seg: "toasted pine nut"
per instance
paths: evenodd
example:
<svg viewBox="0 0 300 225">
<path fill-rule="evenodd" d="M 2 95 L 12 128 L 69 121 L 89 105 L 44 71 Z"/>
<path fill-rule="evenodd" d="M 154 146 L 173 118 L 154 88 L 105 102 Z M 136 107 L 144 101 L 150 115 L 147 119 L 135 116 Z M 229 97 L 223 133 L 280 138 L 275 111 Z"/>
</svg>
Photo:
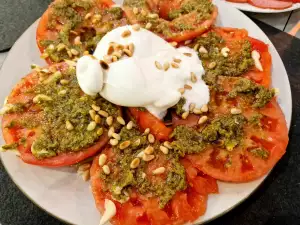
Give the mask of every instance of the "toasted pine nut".
<svg viewBox="0 0 300 225">
<path fill-rule="evenodd" d="M 123 51 L 125 55 L 128 55 L 126 56 L 130 57 L 134 54 L 128 49 L 124 49 Z"/>
<path fill-rule="evenodd" d="M 95 120 L 96 112 L 93 110 L 89 110 L 90 118 L 91 116 L 92 120 Z"/>
<path fill-rule="evenodd" d="M 107 51 L 107 55 L 111 55 L 113 53 L 114 49 L 115 48 L 111 45 L 110 45 Z"/>
<path fill-rule="evenodd" d="M 148 134 L 148 139 L 149 143 L 154 143 L 155 142 L 155 138 L 153 134 L 149 133 L 151 134 Z"/>
<path fill-rule="evenodd" d="M 124 38 L 125 38 L 131 35 L 131 31 L 130 30 L 126 30 L 120 35 Z"/>
<path fill-rule="evenodd" d="M 208 68 L 211 69 L 215 68 L 217 64 L 215 63 L 217 62 L 211 62 L 210 64 L 209 62 Z"/>
<path fill-rule="evenodd" d="M 182 119 L 186 119 L 188 117 L 189 113 L 189 111 L 187 111 L 181 114 L 183 115 L 182 116 L 181 115 Z"/>
<path fill-rule="evenodd" d="M 108 126 L 111 126 L 113 123 L 113 118 L 114 117 L 110 116 L 106 118 L 106 122 Z"/>
<path fill-rule="evenodd" d="M 90 17 L 91 19 L 92 14 L 91 13 L 87 13 L 85 16 L 85 20 L 89 19 Z"/>
<path fill-rule="evenodd" d="M 135 24 L 132 26 L 133 30 L 138 31 L 140 30 L 140 25 L 139 24 Z"/>
<path fill-rule="evenodd" d="M 52 98 L 46 95 L 42 94 L 40 94 L 36 95 L 33 99 L 34 104 L 35 103 L 39 103 L 43 101 L 52 101 Z"/>
<path fill-rule="evenodd" d="M 191 88 L 193 87 L 187 84 L 185 84 L 184 87 L 185 89 L 189 90 L 193 89 Z"/>
<path fill-rule="evenodd" d="M 76 36 L 78 37 L 75 37 L 74 42 L 75 45 L 81 45 L 82 43 L 80 40 L 80 36 Z"/>
<path fill-rule="evenodd" d="M 146 135 L 150 133 L 150 128 L 147 128 L 145 129 L 143 134 Z"/>
<path fill-rule="evenodd" d="M 143 8 L 141 11 L 142 16 L 146 16 L 147 14 L 147 13 Z"/>
<path fill-rule="evenodd" d="M 125 141 L 121 143 L 120 143 L 119 147 L 121 150 L 125 149 L 130 146 L 131 142 L 132 141 L 129 140 Z"/>
<path fill-rule="evenodd" d="M 205 49 L 207 48 L 204 48 L 202 45 L 199 49 L 199 53 L 202 53 L 207 54 L 209 52 Z"/>
<path fill-rule="evenodd" d="M 190 53 L 183 53 L 185 56 L 190 57 L 193 55 Z"/>
<path fill-rule="evenodd" d="M 112 62 L 114 62 L 118 61 L 118 59 L 115 55 L 113 56 L 112 57 Z"/>
<path fill-rule="evenodd" d="M 113 132 L 112 137 L 118 140 L 121 140 L 121 136 L 119 134 L 115 133 L 114 134 Z"/>
<path fill-rule="evenodd" d="M 97 131 L 97 135 L 100 136 L 103 134 L 103 128 L 99 128 Z"/>
<path fill-rule="evenodd" d="M 133 122 L 131 121 L 129 121 L 126 126 L 127 129 L 130 130 L 131 130 L 133 126 Z"/>
<path fill-rule="evenodd" d="M 110 127 L 110 129 L 108 131 L 108 137 L 111 137 L 112 135 L 115 131 L 114 127 Z"/>
<path fill-rule="evenodd" d="M 107 62 L 103 60 L 100 60 L 100 64 L 103 69 L 105 70 L 109 69 L 109 66 Z"/>
<path fill-rule="evenodd" d="M 104 173 L 107 175 L 111 174 L 110 173 L 110 169 L 108 165 L 104 165 L 102 168 Z"/>
<path fill-rule="evenodd" d="M 193 49 L 196 51 L 198 51 L 199 47 L 199 43 L 198 43 L 194 45 Z"/>
<path fill-rule="evenodd" d="M 62 90 L 58 92 L 58 95 L 65 95 L 67 92 L 67 90 Z"/>
<path fill-rule="evenodd" d="M 170 66 L 169 62 L 165 62 L 163 66 L 164 71 L 167 71 L 170 67 Z"/>
<path fill-rule="evenodd" d="M 242 112 L 241 109 L 235 108 L 233 108 L 230 110 L 231 114 L 236 115 L 241 113 Z"/>
<path fill-rule="evenodd" d="M 208 112 L 208 106 L 209 105 L 205 104 L 201 107 L 201 111 L 205 113 L 206 112 Z"/>
<path fill-rule="evenodd" d="M 84 181 L 88 181 L 90 178 L 90 171 L 88 170 L 83 171 L 81 172 L 81 176 L 83 180 Z"/>
<path fill-rule="evenodd" d="M 148 22 L 145 27 L 145 29 L 151 29 L 152 25 L 150 22 Z"/>
<path fill-rule="evenodd" d="M 194 83 L 198 82 L 197 81 L 197 77 L 195 73 L 193 72 L 191 72 L 191 81 Z"/>
<path fill-rule="evenodd" d="M 99 115 L 95 115 L 94 121 L 98 124 L 102 123 L 101 122 L 101 117 Z"/>
<path fill-rule="evenodd" d="M 199 118 L 201 119 L 198 120 L 198 124 L 200 124 L 200 125 L 205 123 L 208 119 L 208 117 L 207 116 L 203 116 Z"/>
<path fill-rule="evenodd" d="M 176 63 L 181 63 L 182 60 L 177 58 L 173 58 L 173 61 Z"/>
<path fill-rule="evenodd" d="M 79 53 L 76 49 L 72 49 L 70 50 L 72 54 L 73 55 L 75 56 L 79 54 Z"/>
<path fill-rule="evenodd" d="M 175 47 L 179 44 L 176 42 L 171 42 L 171 44 L 170 42 L 171 46 Z"/>
<path fill-rule="evenodd" d="M 172 149 L 171 143 L 168 141 L 166 141 L 162 144 L 169 149 Z"/>
<path fill-rule="evenodd" d="M 133 8 L 133 12 L 136 16 L 139 12 L 139 9 L 136 7 Z"/>
<path fill-rule="evenodd" d="M 101 154 L 99 157 L 98 162 L 99 166 L 101 166 L 105 165 L 106 161 L 107 161 L 107 158 L 106 154 Z"/>
<path fill-rule="evenodd" d="M 61 79 L 63 80 L 60 80 L 60 84 L 64 85 L 69 84 L 70 81 L 65 79 Z"/>
<path fill-rule="evenodd" d="M 166 167 L 160 167 L 152 171 L 153 175 L 159 175 L 164 173 L 166 169 L 164 168 Z"/>
<path fill-rule="evenodd" d="M 128 48 L 131 53 L 131 56 L 133 54 L 134 50 L 134 45 L 135 44 L 131 43 L 129 44 L 129 48 Z"/>
<path fill-rule="evenodd" d="M 107 112 L 103 110 L 99 110 L 98 113 L 100 115 L 103 117 L 108 117 L 108 113 Z"/>
<path fill-rule="evenodd" d="M 192 41 L 193 40 L 187 40 L 183 43 L 186 45 L 190 44 Z"/>
<path fill-rule="evenodd" d="M 182 94 L 184 94 L 185 90 L 184 88 L 179 88 L 178 91 Z"/>
<path fill-rule="evenodd" d="M 159 17 L 158 14 L 154 13 L 152 14 L 151 12 L 149 15 L 148 13 L 148 17 L 151 19 L 155 19 Z"/>
<path fill-rule="evenodd" d="M 130 168 L 134 169 L 138 167 L 140 163 L 140 158 L 136 158 L 133 160 L 132 161 L 130 165 Z"/>
<path fill-rule="evenodd" d="M 87 130 L 90 131 L 94 130 L 95 129 L 97 124 L 95 123 L 97 122 L 93 121 L 92 122 L 91 121 L 87 127 Z"/>
<path fill-rule="evenodd" d="M 224 57 L 228 57 L 228 56 L 230 49 L 227 47 L 225 47 L 221 49 L 221 53 L 223 56 Z"/>
<path fill-rule="evenodd" d="M 169 150 L 167 147 L 161 145 L 160 148 L 160 149 L 164 154 L 168 154 Z"/>
<path fill-rule="evenodd" d="M 73 130 L 74 128 L 74 127 L 70 121 L 68 119 L 66 122 L 66 126 L 67 130 Z"/>
<path fill-rule="evenodd" d="M 146 147 L 144 151 L 144 153 L 149 155 L 153 153 L 154 152 L 154 148 L 153 147 L 149 145 L 149 146 Z"/>
<path fill-rule="evenodd" d="M 171 65 L 172 67 L 176 69 L 180 67 L 179 66 L 177 63 L 172 62 Z"/>
<path fill-rule="evenodd" d="M 141 141 L 142 140 L 138 139 L 134 141 L 132 145 L 135 147 L 138 147 L 140 145 Z"/>
<path fill-rule="evenodd" d="M 116 139 L 110 139 L 110 141 L 109 141 L 112 146 L 114 146 L 118 145 L 119 141 Z"/>
<path fill-rule="evenodd" d="M 195 107 L 195 103 L 191 103 L 189 106 L 190 113 L 191 111 L 192 113 Z"/>
<path fill-rule="evenodd" d="M 92 166 L 88 163 L 87 163 L 80 165 L 77 170 L 78 171 L 83 171 L 87 170 Z"/>
<path fill-rule="evenodd" d="M 162 65 L 157 61 L 155 61 L 155 65 L 157 69 L 162 70 Z"/>
<path fill-rule="evenodd" d="M 154 155 L 150 155 L 144 154 L 142 156 L 143 161 L 146 161 L 147 162 L 152 160 L 156 157 Z"/>
<path fill-rule="evenodd" d="M 125 120 L 120 116 L 118 116 L 117 119 L 118 123 L 122 124 L 120 125 L 125 125 Z"/>
</svg>

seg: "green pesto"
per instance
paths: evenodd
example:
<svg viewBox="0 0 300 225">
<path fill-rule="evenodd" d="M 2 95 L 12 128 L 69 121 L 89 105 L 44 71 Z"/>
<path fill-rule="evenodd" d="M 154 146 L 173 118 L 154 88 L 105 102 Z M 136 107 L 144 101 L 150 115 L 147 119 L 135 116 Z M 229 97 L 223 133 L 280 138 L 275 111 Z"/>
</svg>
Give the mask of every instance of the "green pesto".
<svg viewBox="0 0 300 225">
<path fill-rule="evenodd" d="M 211 32 L 205 37 L 200 37 L 196 39 L 196 41 L 192 45 L 193 48 L 197 43 L 198 46 L 202 46 L 207 49 L 208 53 L 199 53 L 199 57 L 208 63 L 204 63 L 204 66 L 206 73 L 203 79 L 210 85 L 214 83 L 217 76 L 239 76 L 243 74 L 249 70 L 254 64 L 253 60 L 251 56 L 251 43 L 247 40 L 238 41 L 234 41 L 236 44 L 241 45 L 241 50 L 234 53 L 230 51 L 228 57 L 224 57 L 221 53 L 220 49 L 226 46 L 223 39 L 217 33 Z M 216 63 L 216 66 L 212 68 L 209 67 L 209 64 L 212 62 Z"/>
<path fill-rule="evenodd" d="M 112 15 L 114 19 L 118 19 L 118 20 L 122 18 L 123 16 L 123 12 L 122 8 L 118 7 L 111 7 L 113 8 L 109 8 L 107 11 L 108 13 Z"/>
<path fill-rule="evenodd" d="M 243 137 L 243 127 L 246 121 L 246 119 L 241 115 L 226 115 L 215 119 L 207 126 L 205 127 L 201 133 L 203 140 L 209 142 L 213 142 L 218 141 L 218 144 L 230 151 L 239 144 L 240 144 Z"/>
<path fill-rule="evenodd" d="M 16 113 L 23 112 L 26 107 L 26 104 L 22 103 L 16 103 L 12 105 L 13 104 L 8 104 L 12 106 L 5 112 L 8 113 Z"/>
<path fill-rule="evenodd" d="M 143 8 L 147 6 L 146 0 L 124 0 L 123 5 L 125 6 L 132 7 Z"/>
<path fill-rule="evenodd" d="M 252 126 L 256 127 L 260 127 L 261 125 L 261 120 L 263 117 L 263 115 L 259 113 L 258 113 L 254 115 L 249 118 L 248 121 Z"/>
<path fill-rule="evenodd" d="M 251 154 L 252 153 L 255 156 L 264 160 L 267 160 L 269 158 L 270 154 L 270 152 L 262 148 L 257 148 L 249 150 Z"/>
<path fill-rule="evenodd" d="M 11 144 L 3 145 L 1 148 L 4 150 L 11 150 L 15 149 L 20 145 L 17 143 L 13 143 Z"/>
<path fill-rule="evenodd" d="M 169 12 L 168 16 L 170 20 L 173 20 L 178 18 L 182 16 L 193 12 L 194 11 L 198 12 L 197 13 L 197 20 L 200 22 L 204 20 L 209 18 L 212 12 L 214 7 L 211 1 L 205 0 L 191 0 L 183 3 L 179 9 L 176 9 Z"/>
<path fill-rule="evenodd" d="M 68 70 L 63 72 L 58 76 L 59 73 L 55 73 L 51 75 L 46 79 L 38 84 L 31 92 L 36 95 L 41 94 L 46 95 L 52 99 L 51 101 L 42 101 L 38 104 L 42 110 L 43 118 L 41 122 L 38 118 L 25 119 L 27 118 L 22 118 L 12 121 L 11 127 L 20 124 L 21 126 L 29 128 L 40 127 L 42 131 L 35 141 L 32 147 L 32 152 L 34 156 L 40 159 L 48 157 L 53 157 L 59 153 L 73 151 L 79 151 L 92 145 L 100 136 L 96 133 L 97 129 L 105 126 L 105 122 L 104 118 L 93 131 L 87 131 L 87 127 L 91 120 L 89 113 L 92 104 L 96 104 L 103 110 L 109 113 L 109 115 L 116 117 L 118 114 L 118 108 L 99 96 L 93 97 L 86 95 L 82 95 L 82 92 L 78 84 L 75 73 L 75 68 L 69 66 Z M 72 130 L 66 130 L 66 121 L 70 121 L 75 128 Z M 70 83 L 63 85 L 60 84 L 60 79 L 66 79 Z M 65 95 L 57 94 L 63 90 L 67 91 Z M 119 125 L 115 122 L 115 128 L 118 129 Z"/>
<path fill-rule="evenodd" d="M 195 130 L 195 129 L 185 126 L 177 126 L 172 133 L 171 136 L 174 140 L 171 144 L 173 148 L 173 149 L 179 156 L 183 157 L 187 154 L 199 153 L 200 152 L 205 149 L 205 144 L 203 141 L 202 135 Z"/>
<path fill-rule="evenodd" d="M 245 78 L 241 78 L 235 85 L 233 89 L 229 94 L 229 98 L 233 98 L 240 94 L 245 95 L 246 95 L 246 98 L 250 100 L 253 107 L 257 108 L 261 108 L 265 106 L 275 95 L 275 93 L 274 89 L 269 89 L 263 86 L 259 85 L 254 82 L 250 80 Z"/>
<path fill-rule="evenodd" d="M 174 106 L 176 110 L 176 114 L 178 115 L 182 115 L 180 114 L 184 113 L 183 107 L 186 102 L 186 99 L 182 97 L 183 98 L 180 98 L 179 102 Z"/>
<path fill-rule="evenodd" d="M 110 190 L 113 196 L 113 198 L 121 202 L 124 202 L 128 200 L 128 194 L 133 189 L 137 190 L 142 194 L 148 194 L 159 197 L 160 203 L 160 207 L 163 208 L 172 198 L 177 191 L 186 189 L 186 182 L 184 167 L 180 163 L 178 157 L 172 157 L 170 161 L 172 165 L 170 170 L 167 173 L 167 179 L 159 183 L 153 183 L 146 177 L 142 177 L 146 170 L 147 162 L 141 160 L 139 167 L 135 169 L 130 169 L 129 165 L 136 156 L 149 145 L 146 136 L 143 136 L 140 131 L 134 128 L 130 130 L 123 128 L 120 133 L 121 138 L 120 142 L 130 140 L 132 144 L 127 148 L 121 151 L 117 146 L 113 147 L 113 151 L 116 155 L 116 160 L 107 164 L 111 168 L 118 168 L 118 172 L 107 175 L 100 173 L 100 177 L 105 181 L 105 190 Z M 159 142 L 152 145 L 155 148 L 154 155 L 162 154 L 159 150 Z"/>
</svg>

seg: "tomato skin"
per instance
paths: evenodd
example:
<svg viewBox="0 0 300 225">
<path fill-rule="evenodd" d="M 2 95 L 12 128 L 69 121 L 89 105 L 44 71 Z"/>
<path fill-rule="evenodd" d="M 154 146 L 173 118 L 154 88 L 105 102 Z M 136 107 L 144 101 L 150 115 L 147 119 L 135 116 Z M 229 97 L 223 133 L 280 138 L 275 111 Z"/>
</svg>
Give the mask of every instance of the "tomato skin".
<svg viewBox="0 0 300 225">
<path fill-rule="evenodd" d="M 147 111 L 140 111 L 139 109 L 135 108 L 129 108 L 129 111 L 139 125 L 143 132 L 146 128 L 149 128 L 151 132 L 156 138 L 157 139 L 161 141 L 164 140 L 168 140 L 170 135 L 172 131 L 173 130 L 165 126 L 165 124 L 149 112 Z"/>
</svg>

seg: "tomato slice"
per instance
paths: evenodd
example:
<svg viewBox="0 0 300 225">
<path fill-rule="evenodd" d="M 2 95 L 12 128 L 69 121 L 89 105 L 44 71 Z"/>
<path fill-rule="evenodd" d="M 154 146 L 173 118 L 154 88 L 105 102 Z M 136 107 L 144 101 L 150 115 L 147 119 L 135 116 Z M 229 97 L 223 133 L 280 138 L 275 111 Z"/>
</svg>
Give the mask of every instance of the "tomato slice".
<svg viewBox="0 0 300 225">
<path fill-rule="evenodd" d="M 148 128 L 149 128 L 151 132 L 156 138 L 157 139 L 161 141 L 164 140 L 168 140 L 170 135 L 172 131 L 173 130 L 165 126 L 165 124 L 153 115 L 147 111 L 142 111 L 136 108 L 129 108 L 129 111 L 130 113 L 136 121 L 142 130 L 143 131 Z"/>
<path fill-rule="evenodd" d="M 146 4 L 138 10 L 142 10 L 142 9 L 148 13 L 159 13 L 159 17 L 156 22 L 153 22 L 150 30 L 154 32 L 160 36 L 168 41 L 173 42 L 181 42 L 192 39 L 202 34 L 208 30 L 214 23 L 216 19 L 218 14 L 218 10 L 216 6 L 213 7 L 208 19 L 203 19 L 199 21 L 199 18 L 197 10 L 194 10 L 186 14 L 176 18 L 170 21 L 168 17 L 169 12 L 175 9 L 180 8 L 185 1 L 175 0 L 177 1 L 163 0 L 165 1 L 147 0 L 148 5 Z M 127 17 L 131 24 L 139 23 L 146 26 L 145 20 L 140 18 L 133 12 L 133 8 L 137 6 L 130 1 L 125 1 L 125 5 L 124 10 Z M 185 29 L 181 27 L 192 27 L 192 29 Z M 177 25 L 180 24 L 180 26 Z"/>
<path fill-rule="evenodd" d="M 212 177 L 220 180 L 234 182 L 247 182 L 258 178 L 266 174 L 278 161 L 284 155 L 288 142 L 288 130 L 284 116 L 275 98 L 274 98 L 262 108 L 254 108 L 245 101 L 245 97 L 236 97 L 234 101 L 227 99 L 227 94 L 221 93 L 212 93 L 212 100 L 209 104 L 210 108 L 210 121 L 221 116 L 230 114 L 230 108 L 241 108 L 243 116 L 249 120 L 255 116 L 260 115 L 257 119 L 257 126 L 247 121 L 243 128 L 243 140 L 241 144 L 231 150 L 227 150 L 215 144 L 209 145 L 203 152 L 196 154 L 186 156 L 196 168 Z M 228 93 L 236 80 L 241 78 L 223 78 L 222 82 L 224 86 L 223 90 Z M 220 100 L 215 101 L 216 97 Z M 198 189 L 203 191 L 203 188 Z"/>
<path fill-rule="evenodd" d="M 256 7 L 266 9 L 278 9 L 276 10 L 290 8 L 293 4 L 293 2 L 289 2 L 273 0 L 248 0 L 248 3 Z"/>
<path fill-rule="evenodd" d="M 189 127 L 193 127 L 197 125 L 200 118 L 200 116 L 198 115 L 193 114 L 189 114 L 187 118 L 185 119 L 183 119 L 180 117 L 174 112 L 172 112 L 172 127 L 175 128 L 177 126 L 181 125 L 185 125 Z"/>
<path fill-rule="evenodd" d="M 71 59 L 80 56 L 86 51 L 93 51 L 98 40 L 104 34 L 110 30 L 121 25 L 126 25 L 126 20 L 124 17 L 120 18 L 116 18 L 106 10 L 112 6 L 114 2 L 110 0 L 94 0 L 89 2 L 92 4 L 85 12 L 84 5 L 88 5 L 83 0 L 78 1 L 78 6 L 75 7 L 66 1 L 58 0 L 52 2 L 41 18 L 36 31 L 36 41 L 41 53 L 47 53 L 51 52 L 53 56 L 44 56 L 45 60 L 49 64 L 60 62 L 66 59 Z M 61 7 L 63 1 L 65 4 L 64 9 L 70 12 L 70 16 L 76 13 L 75 17 L 82 21 L 70 30 L 66 25 L 72 19 L 59 16 L 55 11 L 56 6 Z M 101 15 L 101 21 L 94 21 L 94 15 Z M 78 53 L 72 55 L 68 50 L 74 48 Z M 66 32 L 67 39 L 65 39 L 61 36 L 61 32 Z M 58 44 L 63 44 L 65 47 L 58 50 L 57 49 Z M 75 41 L 80 36 L 80 45 Z M 49 48 L 50 44 L 52 44 L 54 48 Z M 89 13 L 91 17 L 85 17 Z M 108 27 L 107 22 L 111 23 Z M 81 8 L 80 4 L 81 2 L 83 6 Z M 95 42 L 95 44 L 91 43 Z"/>
<path fill-rule="evenodd" d="M 39 77 L 36 72 L 32 72 L 21 80 L 12 91 L 8 98 L 7 103 L 11 104 L 22 103 L 27 105 L 24 111 L 13 113 L 7 113 L 3 116 L 2 123 L 2 128 L 3 136 L 7 144 L 19 143 L 18 148 L 21 156 L 20 157 L 25 163 L 42 166 L 51 167 L 58 167 L 72 165 L 92 156 L 99 152 L 108 141 L 107 132 L 104 132 L 102 136 L 90 147 L 81 149 L 75 152 L 60 153 L 53 157 L 41 159 L 38 159 L 32 154 L 31 149 L 32 144 L 41 133 L 41 129 L 39 125 L 32 128 L 22 124 L 17 121 L 35 121 L 39 122 L 42 121 L 43 115 L 41 109 L 38 105 L 33 103 L 34 94 L 30 93 L 33 87 L 39 83 Z M 47 69 L 55 68 L 61 71 L 65 71 L 70 67 L 65 63 L 61 63 L 53 65 Z M 11 127 L 12 122 L 17 124 Z"/>
<path fill-rule="evenodd" d="M 203 183 L 203 189 L 202 193 L 198 193 L 197 190 L 190 186 L 185 191 L 177 192 L 170 202 L 163 209 L 159 208 L 158 199 L 153 197 L 147 197 L 142 195 L 135 191 L 130 194 L 130 199 L 126 202 L 122 204 L 112 199 L 112 197 L 109 191 L 105 191 L 103 181 L 100 179 L 99 174 L 102 170 L 98 162 L 99 156 L 94 159 L 90 172 L 92 192 L 95 200 L 96 205 L 99 211 L 103 213 L 104 209 L 104 203 L 105 199 L 109 199 L 115 202 L 117 210 L 116 215 L 112 218 L 110 222 L 115 225 L 159 225 L 163 224 L 172 225 L 178 225 L 193 221 L 205 213 L 207 204 L 207 195 L 213 193 L 218 193 L 218 189 L 216 180 L 201 173 L 198 169 L 194 167 L 189 160 L 183 159 L 181 162 L 184 166 L 186 170 L 195 170 L 196 174 L 192 177 L 188 178 L 189 182 L 194 182 L 194 184 Z M 108 159 L 108 162 L 114 158 L 114 154 L 111 148 L 107 148 L 102 151 L 102 153 L 107 155 Z M 156 165 L 151 165 L 156 168 L 159 166 L 156 162 Z M 204 179 L 200 182 L 198 181 L 199 177 Z M 164 163 L 163 158 L 158 162 Z"/>
</svg>

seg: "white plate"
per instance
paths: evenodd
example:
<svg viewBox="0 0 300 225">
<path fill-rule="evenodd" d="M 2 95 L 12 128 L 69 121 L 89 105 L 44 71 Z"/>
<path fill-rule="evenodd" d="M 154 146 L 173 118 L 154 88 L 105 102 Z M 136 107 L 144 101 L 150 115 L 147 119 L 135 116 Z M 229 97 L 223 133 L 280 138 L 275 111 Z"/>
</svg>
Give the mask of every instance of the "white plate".
<svg viewBox="0 0 300 225">
<path fill-rule="evenodd" d="M 276 13 L 287 12 L 295 10 L 300 8 L 300 3 L 295 3 L 289 8 L 280 10 L 270 9 L 265 9 L 256 7 L 251 5 L 247 3 L 239 3 L 229 2 L 225 0 L 216 0 L 219 1 L 227 2 L 225 3 L 243 11 L 253 12 L 260 13 Z"/>
<path fill-rule="evenodd" d="M 5 167 L 13 180 L 18 186 L 32 201 L 51 214 L 65 221 L 73 224 L 88 225 L 97 225 L 99 221 L 100 216 L 95 207 L 94 201 L 87 182 L 83 182 L 76 174 L 72 168 L 55 169 L 51 169 L 32 166 L 24 163 L 14 155 L 9 153 L 1 153 L 2 160 Z M 219 9 L 219 16 L 217 24 L 221 26 L 243 28 L 247 28 L 250 35 L 259 39 L 269 44 L 270 51 L 273 58 L 273 85 L 280 89 L 279 101 L 285 115 L 288 126 L 291 120 L 291 95 L 289 81 L 283 64 L 275 48 L 267 37 L 251 20 L 236 9 L 223 2 L 217 2 Z M 0 75 L 0 101 L 3 102 L 4 98 L 9 94 L 12 87 L 24 76 L 30 71 L 30 66 L 32 63 L 45 64 L 39 57 L 39 52 L 36 46 L 35 39 L 35 34 L 37 23 L 36 21 L 19 39 L 12 48 L 6 60 L 3 65 Z M 213 219 L 227 212 L 246 198 L 260 185 L 264 178 L 262 178 L 253 182 L 241 184 L 234 184 L 219 182 L 220 195 L 209 195 L 208 205 L 206 214 L 197 220 L 199 224 Z M 0 144 L 5 144 L 1 136 Z"/>
</svg>

